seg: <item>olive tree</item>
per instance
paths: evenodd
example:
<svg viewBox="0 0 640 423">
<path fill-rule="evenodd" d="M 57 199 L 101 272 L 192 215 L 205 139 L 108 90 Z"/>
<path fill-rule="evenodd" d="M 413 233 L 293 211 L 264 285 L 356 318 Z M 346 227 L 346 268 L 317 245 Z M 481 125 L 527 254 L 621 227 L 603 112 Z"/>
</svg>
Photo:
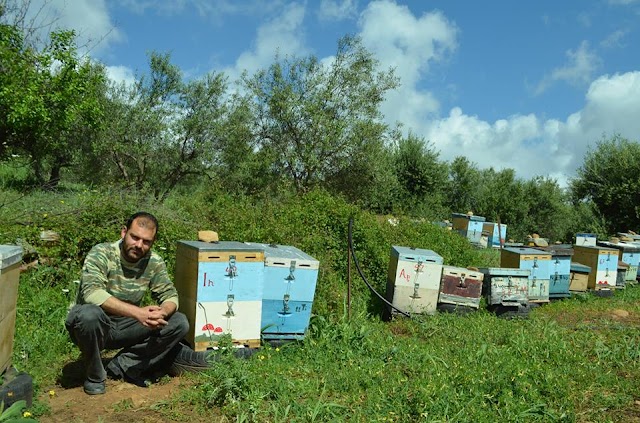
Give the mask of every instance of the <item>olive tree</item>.
<svg viewBox="0 0 640 423">
<path fill-rule="evenodd" d="M 640 227 L 640 144 L 617 135 L 608 138 L 604 138 L 588 151 L 581 166 L 577 171 L 577 175 L 570 183 L 571 194 L 575 202 L 592 202 L 598 215 L 606 221 L 607 229 L 611 232 L 631 230 L 637 231 Z"/>
<path fill-rule="evenodd" d="M 374 180 L 370 166 L 376 163 L 371 160 L 370 153 L 378 153 L 384 142 L 386 127 L 383 123 L 379 109 L 386 92 L 397 87 L 398 81 L 392 70 L 379 71 L 377 61 L 371 53 L 364 48 L 358 38 L 347 36 L 339 41 L 336 55 L 327 64 L 313 56 L 302 58 L 281 58 L 277 56 L 275 62 L 268 68 L 243 77 L 243 86 L 251 94 L 255 124 L 253 131 L 258 146 L 272 162 L 271 169 L 282 180 L 289 181 L 297 191 L 306 191 L 315 186 L 326 185 L 340 176 L 341 186 L 355 188 Z M 362 166 L 369 161 L 368 166 Z"/>
</svg>

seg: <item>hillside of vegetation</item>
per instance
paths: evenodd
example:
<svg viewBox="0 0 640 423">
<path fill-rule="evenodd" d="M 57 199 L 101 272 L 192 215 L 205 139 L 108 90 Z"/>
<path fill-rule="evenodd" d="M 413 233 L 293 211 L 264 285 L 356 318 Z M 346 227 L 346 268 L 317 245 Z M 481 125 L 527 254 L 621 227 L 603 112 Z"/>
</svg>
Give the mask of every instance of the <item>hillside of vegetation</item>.
<svg viewBox="0 0 640 423">
<path fill-rule="evenodd" d="M 60 408 L 51 407 L 47 392 L 64 390 L 64 371 L 80 357 L 62 325 L 68 305 L 74 294 L 83 257 L 94 243 L 116 239 L 126 216 L 142 208 L 158 215 L 162 227 L 155 247 L 174 272 L 176 240 L 195 240 L 199 229 L 215 229 L 223 240 L 270 242 L 296 246 L 321 261 L 309 335 L 303 341 L 274 348 L 267 345 L 249 360 L 225 359 L 210 372 L 185 377 L 189 383 L 172 392 L 171 399 L 134 408 L 126 399 L 114 404 L 103 404 L 96 413 L 107 421 L 137 418 L 145 413 L 165 421 L 212 421 L 337 421 L 512 421 L 634 421 L 640 414 L 638 405 L 640 333 L 640 289 L 633 286 L 615 293 L 614 298 L 599 298 L 589 295 L 557 302 L 535 310 L 527 320 L 503 320 L 484 310 L 465 316 L 446 314 L 397 318 L 385 324 L 380 317 L 381 305 L 353 271 L 351 318 L 346 311 L 348 219 L 354 219 L 354 245 L 363 272 L 376 289 L 384 293 L 391 244 L 432 249 L 442 255 L 446 264 L 462 266 L 497 266 L 496 251 L 473 249 L 463 237 L 432 224 L 400 217 L 395 227 L 388 218 L 367 212 L 321 190 L 271 201 L 255 199 L 204 189 L 187 195 L 171 196 L 162 206 L 132 194 L 87 190 L 26 195 L 13 191 L 2 191 L 3 206 L 0 210 L 0 244 L 23 244 L 26 268 L 21 275 L 13 363 L 34 377 L 37 400 L 30 411 L 42 421 L 61 421 Z M 61 236 L 57 243 L 42 241 L 41 231 L 54 231 Z M 73 417 L 73 405 L 61 409 Z M 85 398 L 78 386 L 78 402 Z"/>
</svg>

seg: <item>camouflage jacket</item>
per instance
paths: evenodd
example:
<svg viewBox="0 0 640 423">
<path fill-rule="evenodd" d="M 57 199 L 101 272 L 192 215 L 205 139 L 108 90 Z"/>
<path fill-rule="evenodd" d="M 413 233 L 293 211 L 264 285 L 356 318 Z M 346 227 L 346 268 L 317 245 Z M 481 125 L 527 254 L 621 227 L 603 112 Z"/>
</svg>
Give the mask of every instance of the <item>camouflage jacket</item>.
<svg viewBox="0 0 640 423">
<path fill-rule="evenodd" d="M 152 251 L 136 263 L 129 263 L 121 258 L 121 240 L 115 242 L 98 244 L 91 249 L 86 258 L 83 266 L 81 280 L 76 302 L 78 304 L 91 304 L 100 305 L 110 297 L 113 296 L 120 300 L 139 306 L 147 290 L 150 290 L 153 300 L 160 304 L 166 301 L 171 301 L 178 305 L 178 294 L 168 274 L 164 261 L 159 255 Z"/>
</svg>

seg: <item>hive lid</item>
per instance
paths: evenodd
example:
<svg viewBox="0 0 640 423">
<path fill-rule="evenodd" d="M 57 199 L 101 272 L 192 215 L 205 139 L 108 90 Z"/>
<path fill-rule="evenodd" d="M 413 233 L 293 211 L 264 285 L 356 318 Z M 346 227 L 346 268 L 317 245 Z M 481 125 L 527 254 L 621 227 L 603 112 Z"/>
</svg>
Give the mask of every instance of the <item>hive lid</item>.
<svg viewBox="0 0 640 423">
<path fill-rule="evenodd" d="M 524 246 L 520 247 L 506 247 L 502 249 L 503 252 L 507 252 L 522 255 L 538 255 L 536 256 L 543 255 L 550 255 L 550 252 L 544 251 L 538 247 L 527 247 Z"/>
<path fill-rule="evenodd" d="M 607 241 L 597 241 L 597 245 L 600 246 L 616 249 L 621 251 L 630 252 L 640 252 L 640 245 L 627 242 L 623 242 L 619 241 L 615 242 Z"/>
<path fill-rule="evenodd" d="M 493 276 L 504 276 L 521 277 L 528 278 L 531 272 L 530 269 L 507 268 L 497 267 L 490 268 L 481 268 L 479 269 L 483 274 Z"/>
<path fill-rule="evenodd" d="M 249 243 L 234 241 L 222 241 L 215 243 L 211 243 L 199 241 L 190 241 L 182 240 L 177 242 L 189 247 L 194 248 L 200 251 L 231 251 L 254 252 L 263 252 L 263 249 L 256 245 L 249 245 Z"/>
<path fill-rule="evenodd" d="M 392 254 L 404 260 L 413 261 L 425 261 L 434 262 L 437 264 L 443 264 L 443 259 L 440 255 L 435 252 L 431 250 L 426 249 L 416 248 L 401 246 L 392 246 Z"/>
<path fill-rule="evenodd" d="M 590 273 L 591 269 L 591 267 L 577 262 L 572 262 L 570 266 L 570 271 L 574 272 L 583 273 Z"/>
<path fill-rule="evenodd" d="M 14 245 L 0 245 L 0 269 L 3 269 L 21 261 L 23 252 L 22 247 Z"/>
<path fill-rule="evenodd" d="M 481 216 L 470 215 L 466 213 L 465 214 L 461 213 L 452 213 L 452 217 L 455 218 L 460 218 L 467 219 L 471 221 L 475 221 L 482 222 L 486 221 L 486 218 Z"/>
<path fill-rule="evenodd" d="M 574 252 L 571 244 L 554 244 L 544 247 L 534 247 L 534 248 L 549 252 L 554 256 L 573 256 Z"/>
<path fill-rule="evenodd" d="M 308 254 L 293 246 L 247 242 L 246 244 L 263 250 L 265 254 L 265 265 L 289 265 L 292 261 L 296 262 L 296 267 L 299 267 L 313 269 L 318 269 L 319 261 Z"/>
</svg>

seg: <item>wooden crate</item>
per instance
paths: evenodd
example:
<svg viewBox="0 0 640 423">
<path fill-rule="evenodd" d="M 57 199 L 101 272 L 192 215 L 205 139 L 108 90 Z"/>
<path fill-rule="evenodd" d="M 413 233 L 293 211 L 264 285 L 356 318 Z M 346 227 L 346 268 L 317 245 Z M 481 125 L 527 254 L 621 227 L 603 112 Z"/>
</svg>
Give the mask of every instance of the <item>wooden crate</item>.
<svg viewBox="0 0 640 423">
<path fill-rule="evenodd" d="M 510 268 L 525 269 L 530 271 L 528 292 L 529 302 L 549 302 L 549 289 L 551 269 L 551 254 L 534 248 L 524 247 L 509 247 L 501 250 L 501 267 Z"/>
<path fill-rule="evenodd" d="M 262 311 L 264 259 L 264 250 L 236 241 L 223 241 L 216 243 L 208 243 L 197 241 L 178 241 L 176 257 L 175 283 L 180 299 L 180 311 L 186 315 L 190 324 L 190 329 L 185 339 L 197 352 L 217 345 L 220 337 L 225 334 L 230 334 L 234 343 L 254 347 L 260 344 L 260 324 Z"/>
<path fill-rule="evenodd" d="M 386 298 L 396 307 L 406 312 L 432 314 L 436 313 L 441 278 L 443 258 L 436 253 L 430 250 L 398 246 L 392 246 L 388 272 Z M 388 310 L 391 315 L 395 312 Z"/>
<path fill-rule="evenodd" d="M 584 246 L 574 245 L 574 252 L 573 261 L 579 263 L 589 266 L 591 270 L 589 274 L 588 285 L 588 289 L 594 290 L 615 288 L 617 275 L 617 264 L 619 260 L 618 250 L 606 247 L 596 246 Z"/>
<path fill-rule="evenodd" d="M 295 247 L 291 246 L 247 243 L 262 249 L 265 253 L 264 270 L 264 286 L 262 303 L 261 326 L 262 339 L 269 340 L 303 339 L 308 329 L 319 271 L 319 261 Z"/>
<path fill-rule="evenodd" d="M 20 268 L 22 257 L 22 248 L 18 246 L 8 245 L 0 245 L 0 375 L 4 373 L 11 364 L 11 360 L 13 348 L 15 331 L 16 309 L 17 303 Z"/>
</svg>

